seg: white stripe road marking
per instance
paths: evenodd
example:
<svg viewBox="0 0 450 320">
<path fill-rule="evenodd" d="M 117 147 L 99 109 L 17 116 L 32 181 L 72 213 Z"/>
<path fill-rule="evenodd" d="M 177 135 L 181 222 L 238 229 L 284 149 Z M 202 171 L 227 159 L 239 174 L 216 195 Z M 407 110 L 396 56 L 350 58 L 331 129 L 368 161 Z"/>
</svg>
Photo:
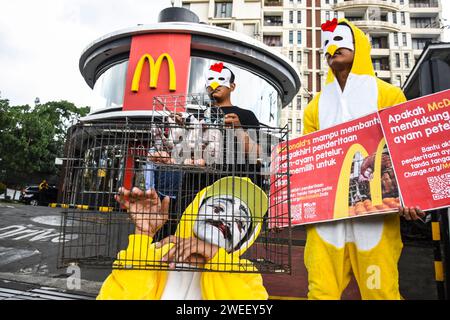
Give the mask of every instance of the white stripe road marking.
<svg viewBox="0 0 450 320">
<path fill-rule="evenodd" d="M 0 266 L 1 266 L 20 260 L 36 255 L 40 254 L 39 250 L 34 250 L 34 251 L 22 249 L 12 248 L 0 247 Z"/>
</svg>

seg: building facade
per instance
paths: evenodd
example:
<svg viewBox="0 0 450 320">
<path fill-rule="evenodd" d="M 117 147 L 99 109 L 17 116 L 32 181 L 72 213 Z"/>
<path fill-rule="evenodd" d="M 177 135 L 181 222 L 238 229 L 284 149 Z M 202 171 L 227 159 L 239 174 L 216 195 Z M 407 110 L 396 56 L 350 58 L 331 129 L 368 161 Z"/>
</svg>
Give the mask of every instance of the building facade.
<svg viewBox="0 0 450 320">
<path fill-rule="evenodd" d="M 296 64 L 301 75 L 302 87 L 293 100 L 282 111 L 279 124 L 283 126 L 287 124 L 291 131 L 291 138 L 301 134 L 303 109 L 314 95 L 320 91 L 328 69 L 321 48 L 321 25 L 324 21 L 336 18 L 347 18 L 366 33 L 372 44 L 372 57 L 374 68 L 378 77 L 399 87 L 403 85 L 427 41 L 440 41 L 443 33 L 442 24 L 442 11 L 441 0 L 259 0 L 176 0 L 175 4 L 189 9 L 197 14 L 203 22 L 242 32 L 259 40 L 279 51 Z"/>
</svg>

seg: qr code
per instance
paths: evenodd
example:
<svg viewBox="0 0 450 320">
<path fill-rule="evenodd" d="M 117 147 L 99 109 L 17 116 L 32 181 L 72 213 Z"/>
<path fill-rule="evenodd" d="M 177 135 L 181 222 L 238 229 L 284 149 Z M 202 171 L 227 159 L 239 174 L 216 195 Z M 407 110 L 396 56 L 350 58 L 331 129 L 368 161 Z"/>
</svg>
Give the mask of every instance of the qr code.
<svg viewBox="0 0 450 320">
<path fill-rule="evenodd" d="M 300 205 L 294 205 L 291 207 L 292 219 L 295 220 L 302 220 L 302 206 Z"/>
<path fill-rule="evenodd" d="M 433 200 L 440 200 L 448 198 L 450 198 L 450 173 L 445 173 L 447 174 L 440 175 L 438 176 L 428 177 L 428 182 L 431 192 L 432 192 Z"/>
<path fill-rule="evenodd" d="M 304 215 L 305 219 L 311 219 L 316 217 L 316 203 L 304 203 L 303 206 L 304 211 Z"/>
</svg>

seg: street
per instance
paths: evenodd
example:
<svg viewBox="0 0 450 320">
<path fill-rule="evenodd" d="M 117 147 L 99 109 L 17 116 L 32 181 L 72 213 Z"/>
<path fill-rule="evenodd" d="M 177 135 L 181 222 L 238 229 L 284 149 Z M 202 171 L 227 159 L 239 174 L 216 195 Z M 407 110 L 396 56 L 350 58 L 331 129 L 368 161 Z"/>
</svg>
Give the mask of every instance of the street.
<svg viewBox="0 0 450 320">
<path fill-rule="evenodd" d="M 61 221 L 60 216 L 61 208 L 37 207 L 19 204 L 0 203 L 0 279 L 4 279 L 38 284 L 63 290 L 67 289 L 68 278 L 73 274 L 73 270 L 57 269 L 58 251 L 61 239 L 59 234 Z M 101 284 L 110 271 L 102 269 L 88 269 L 84 268 L 80 270 L 81 282 L 80 291 L 92 294 L 97 294 Z M 73 234 L 74 239 L 78 236 Z"/>
</svg>

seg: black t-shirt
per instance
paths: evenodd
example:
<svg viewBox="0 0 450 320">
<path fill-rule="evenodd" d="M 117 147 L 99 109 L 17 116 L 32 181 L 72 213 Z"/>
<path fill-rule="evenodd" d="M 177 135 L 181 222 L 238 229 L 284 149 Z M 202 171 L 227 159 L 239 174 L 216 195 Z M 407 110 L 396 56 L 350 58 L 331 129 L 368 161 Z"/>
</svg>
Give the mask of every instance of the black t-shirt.
<svg viewBox="0 0 450 320">
<path fill-rule="evenodd" d="M 250 127 L 258 127 L 260 123 L 253 112 L 249 110 L 243 109 L 239 107 L 235 106 L 230 106 L 226 107 L 222 107 L 220 108 L 224 113 L 225 114 L 229 114 L 233 113 L 237 115 L 239 118 L 241 125 L 245 127 L 249 126 Z"/>
<path fill-rule="evenodd" d="M 226 151 L 224 150 L 223 158 L 224 164 L 219 165 L 215 165 L 215 169 L 219 170 L 220 174 L 209 173 L 201 174 L 185 175 L 185 189 L 193 192 L 192 196 L 205 187 L 226 176 L 248 177 L 259 186 L 261 182 L 260 169 L 261 171 L 260 164 L 249 164 L 247 157 L 244 164 L 238 162 L 237 150 L 239 150 L 237 146 L 237 137 L 234 138 L 234 164 L 226 164 Z M 252 111 L 235 106 L 227 106 L 225 107 L 220 107 L 221 110 L 225 115 L 233 113 L 239 117 L 240 124 L 244 130 L 251 129 L 256 129 L 256 139 L 259 140 L 259 128 L 260 124 L 254 113 Z M 224 142 L 228 140 L 226 136 L 227 132 L 225 130 Z M 188 194 L 189 192 L 184 193 Z"/>
</svg>

